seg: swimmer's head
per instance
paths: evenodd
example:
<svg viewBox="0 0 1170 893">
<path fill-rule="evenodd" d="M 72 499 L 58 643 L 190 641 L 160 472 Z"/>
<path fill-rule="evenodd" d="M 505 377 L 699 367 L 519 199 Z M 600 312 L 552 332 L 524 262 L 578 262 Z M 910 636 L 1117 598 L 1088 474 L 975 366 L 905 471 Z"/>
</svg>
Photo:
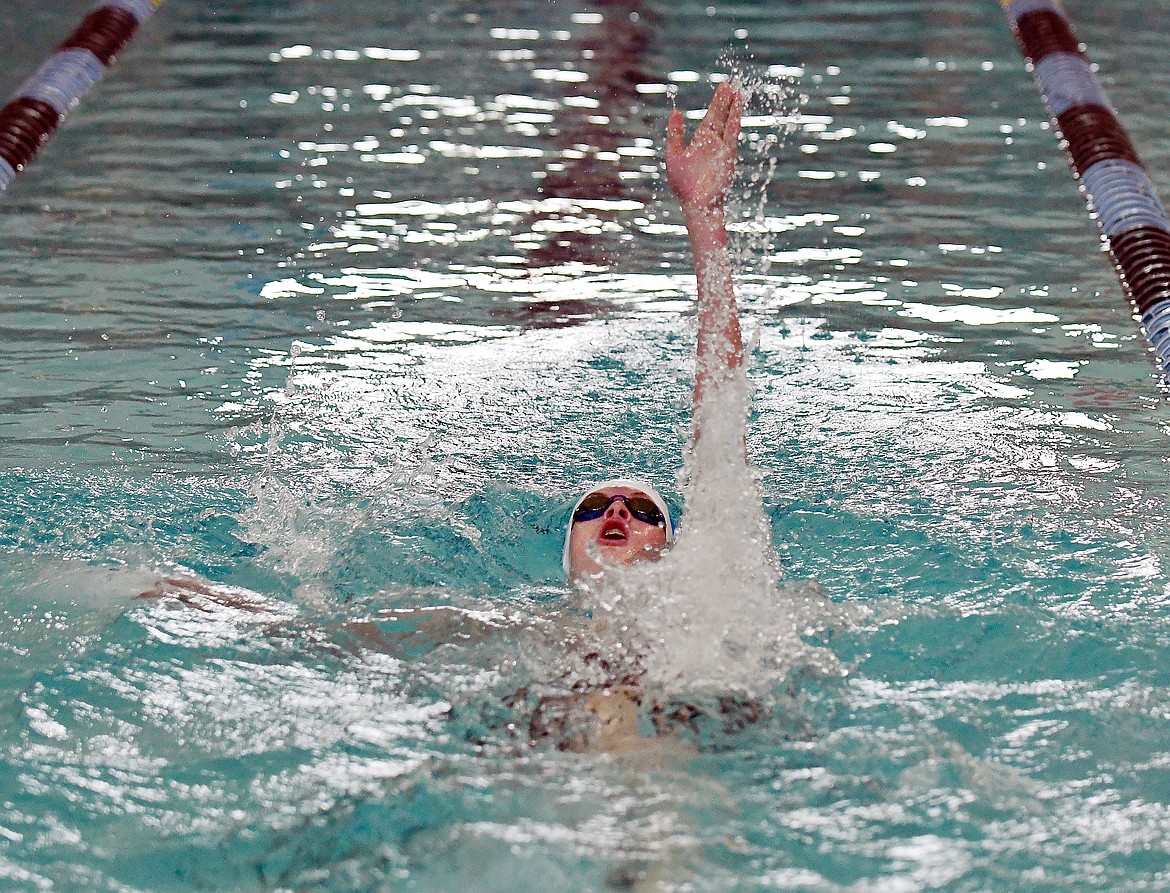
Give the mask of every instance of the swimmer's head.
<svg viewBox="0 0 1170 893">
<path fill-rule="evenodd" d="M 640 559 L 656 559 L 675 538 L 668 505 L 654 487 L 645 482 L 626 479 L 613 479 L 594 485 L 575 503 L 568 523 L 563 553 L 563 567 L 571 579 L 600 572 L 605 566 L 624 565 Z"/>
</svg>

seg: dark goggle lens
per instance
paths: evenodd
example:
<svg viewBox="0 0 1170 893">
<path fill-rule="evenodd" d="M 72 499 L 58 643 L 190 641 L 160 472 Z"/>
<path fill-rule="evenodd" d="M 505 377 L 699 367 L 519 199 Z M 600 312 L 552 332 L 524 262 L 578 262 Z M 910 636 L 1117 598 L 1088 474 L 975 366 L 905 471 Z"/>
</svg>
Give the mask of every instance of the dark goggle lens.
<svg viewBox="0 0 1170 893">
<path fill-rule="evenodd" d="M 573 515 L 573 522 L 593 520 L 601 516 L 613 502 L 619 499 L 623 500 L 632 517 L 644 523 L 656 526 L 665 523 L 665 519 L 660 509 L 650 498 L 638 496 L 628 497 L 621 494 L 610 497 L 594 492 L 583 499 Z"/>
<path fill-rule="evenodd" d="M 610 498 L 598 493 L 594 493 L 587 496 L 583 499 L 574 513 L 573 519 L 577 521 L 590 520 L 601 516 L 612 502 Z"/>
<path fill-rule="evenodd" d="M 652 525 L 664 524 L 665 519 L 657 505 L 651 499 L 640 497 L 635 497 L 624 500 L 632 516 L 645 523 Z"/>
</svg>

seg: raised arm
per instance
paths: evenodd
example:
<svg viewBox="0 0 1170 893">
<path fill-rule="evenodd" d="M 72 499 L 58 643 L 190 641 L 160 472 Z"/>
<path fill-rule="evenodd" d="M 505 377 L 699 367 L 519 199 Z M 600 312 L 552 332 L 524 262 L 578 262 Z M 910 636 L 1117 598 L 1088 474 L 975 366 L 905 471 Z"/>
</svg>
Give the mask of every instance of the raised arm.
<svg viewBox="0 0 1170 893">
<path fill-rule="evenodd" d="M 727 377 L 730 370 L 743 364 L 743 349 L 728 249 L 724 209 L 725 199 L 734 179 L 743 102 L 742 96 L 727 83 L 720 83 L 706 113 L 688 145 L 686 141 L 683 114 L 676 109 L 669 117 L 666 140 L 666 166 L 668 180 L 682 207 L 696 269 L 698 301 L 698 333 L 695 396 L 696 420 L 704 391 Z"/>
</svg>

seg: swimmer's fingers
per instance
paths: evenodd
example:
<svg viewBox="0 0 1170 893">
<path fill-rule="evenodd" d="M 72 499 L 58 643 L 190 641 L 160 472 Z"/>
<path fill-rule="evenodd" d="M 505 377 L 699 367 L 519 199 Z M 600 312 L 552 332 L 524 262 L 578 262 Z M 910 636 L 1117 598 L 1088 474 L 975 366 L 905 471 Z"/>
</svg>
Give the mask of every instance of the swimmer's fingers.
<svg viewBox="0 0 1170 893">
<path fill-rule="evenodd" d="M 742 94 L 736 91 L 733 96 L 728 115 L 723 132 L 723 141 L 725 146 L 733 151 L 737 149 L 742 122 L 742 118 L 744 99 Z"/>
<path fill-rule="evenodd" d="M 695 132 L 695 137 L 690 143 L 696 143 L 705 137 L 712 136 L 722 136 L 723 126 L 727 121 L 728 113 L 727 109 L 729 101 L 727 84 L 723 83 L 715 87 L 715 96 L 711 97 L 711 102 L 707 109 L 707 113 L 698 124 L 698 128 Z"/>
<path fill-rule="evenodd" d="M 685 147 L 684 118 L 682 112 L 676 109 L 672 111 L 668 119 L 666 137 L 666 156 L 668 161 L 681 155 Z"/>
<path fill-rule="evenodd" d="M 714 133 L 725 145 L 734 146 L 738 138 L 741 126 L 744 100 L 743 94 L 726 83 L 721 83 L 717 89 L 716 98 L 711 102 L 714 109 L 718 99 L 718 115 L 712 123 Z"/>
<path fill-rule="evenodd" d="M 704 116 L 688 145 L 686 138 L 684 116 L 677 111 L 672 113 L 667 123 L 666 148 L 666 171 L 669 184 L 685 207 L 710 207 L 721 202 L 734 177 L 734 173 L 743 104 L 742 96 L 727 83 L 720 83 Z"/>
<path fill-rule="evenodd" d="M 735 92 L 728 83 L 724 82 L 718 85 L 710 104 L 696 134 L 696 138 L 710 134 L 719 139 L 723 138 Z"/>
</svg>

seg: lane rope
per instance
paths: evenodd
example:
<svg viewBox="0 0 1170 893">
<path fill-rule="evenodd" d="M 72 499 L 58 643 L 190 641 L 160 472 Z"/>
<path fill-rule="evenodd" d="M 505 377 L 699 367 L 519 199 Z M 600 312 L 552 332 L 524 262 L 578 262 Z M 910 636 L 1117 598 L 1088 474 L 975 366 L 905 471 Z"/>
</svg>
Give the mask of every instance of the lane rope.
<svg viewBox="0 0 1170 893">
<path fill-rule="evenodd" d="M 1090 63 L 1060 0 L 1002 0 L 1024 57 L 1033 74 L 1051 119 L 1063 140 L 1073 174 L 1077 178 L 1107 246 L 1117 274 L 1166 381 L 1170 383 L 1170 218 Z"/>
<path fill-rule="evenodd" d="M 0 112 L 0 192 L 5 191 L 57 129 L 66 116 L 98 80 L 117 54 L 130 40 L 141 26 L 162 4 L 163 0 L 101 0 L 78 27 L 17 91 Z"/>
</svg>

